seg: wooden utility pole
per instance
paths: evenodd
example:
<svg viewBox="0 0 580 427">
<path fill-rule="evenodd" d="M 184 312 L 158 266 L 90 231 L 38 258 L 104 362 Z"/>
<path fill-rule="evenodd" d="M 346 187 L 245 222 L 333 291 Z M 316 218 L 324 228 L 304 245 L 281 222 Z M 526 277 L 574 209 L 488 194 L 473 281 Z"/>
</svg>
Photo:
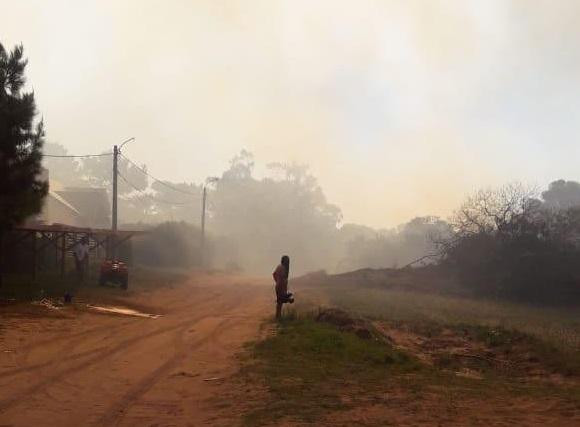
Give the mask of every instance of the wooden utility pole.
<svg viewBox="0 0 580 427">
<path fill-rule="evenodd" d="M 119 150 L 116 144 L 113 151 L 113 184 L 112 207 L 112 231 L 116 233 L 118 224 L 117 221 L 117 204 L 118 182 L 118 158 Z"/>
<path fill-rule="evenodd" d="M 118 226 L 118 206 L 117 202 L 118 194 L 118 160 L 119 150 L 117 144 L 113 148 L 113 183 L 112 206 L 112 227 L 113 235 L 112 235 L 110 251 L 109 255 L 111 259 L 116 259 L 116 234 Z"/>
<path fill-rule="evenodd" d="M 200 248 L 201 268 L 205 267 L 205 222 L 206 200 L 206 185 L 204 185 L 203 188 L 202 206 L 201 225 L 201 239 Z"/>
<path fill-rule="evenodd" d="M 116 259 L 116 247 L 117 243 L 116 234 L 118 227 L 118 161 L 118 157 L 121 152 L 121 148 L 127 143 L 136 139 L 132 137 L 122 142 L 120 146 L 114 145 L 113 150 L 113 184 L 112 207 L 112 228 L 113 234 L 111 240 L 111 246 L 110 255 L 112 259 Z"/>
<path fill-rule="evenodd" d="M 204 267 L 206 266 L 205 263 L 206 258 L 205 253 L 205 225 L 206 207 L 207 187 L 209 184 L 216 183 L 220 179 L 217 177 L 208 177 L 205 181 L 203 188 L 202 204 L 201 223 L 201 241 L 200 248 L 201 252 L 200 256 L 201 260 L 201 266 Z"/>
</svg>

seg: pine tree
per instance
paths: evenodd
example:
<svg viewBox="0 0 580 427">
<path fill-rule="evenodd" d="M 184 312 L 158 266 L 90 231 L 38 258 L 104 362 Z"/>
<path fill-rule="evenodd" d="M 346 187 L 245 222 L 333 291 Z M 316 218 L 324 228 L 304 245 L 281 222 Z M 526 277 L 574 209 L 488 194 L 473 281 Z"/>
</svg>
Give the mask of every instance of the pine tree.
<svg viewBox="0 0 580 427">
<path fill-rule="evenodd" d="M 48 190 L 48 183 L 42 180 L 41 173 L 42 148 L 44 140 L 44 133 L 42 120 L 35 125 L 36 106 L 33 92 L 22 92 L 25 81 L 24 71 L 28 61 L 23 58 L 23 46 L 17 46 L 11 52 L 7 52 L 0 42 L 0 233 L 24 221 L 28 217 L 41 211 L 43 200 Z"/>
<path fill-rule="evenodd" d="M 33 93 L 23 93 L 22 88 L 25 82 L 24 71 L 28 61 L 23 58 L 23 46 L 16 46 L 12 52 L 8 53 L 0 42 L 0 286 L 2 285 L 4 234 L 6 230 L 22 222 L 29 216 L 39 212 L 42 207 L 42 202 L 48 191 L 48 183 L 41 179 L 42 148 L 44 140 L 44 133 L 42 120 L 34 126 L 36 107 Z"/>
</svg>

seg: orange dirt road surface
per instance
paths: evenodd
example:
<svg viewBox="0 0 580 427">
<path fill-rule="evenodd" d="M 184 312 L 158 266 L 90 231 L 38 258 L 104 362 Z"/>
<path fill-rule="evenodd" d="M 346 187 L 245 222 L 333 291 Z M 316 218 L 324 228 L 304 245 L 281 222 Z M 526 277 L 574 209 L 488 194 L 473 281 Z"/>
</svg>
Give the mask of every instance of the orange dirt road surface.
<svg viewBox="0 0 580 427">
<path fill-rule="evenodd" d="M 155 319 L 100 313 L 73 307 L 56 310 L 41 307 L 25 310 L 7 307 L 0 308 L 0 426 L 129 426 L 173 426 L 236 425 L 243 410 L 234 402 L 225 408 L 216 403 L 226 395 L 236 395 L 227 379 L 239 369 L 236 356 L 242 349 L 244 343 L 258 338 L 261 324 L 266 316 L 271 315 L 273 296 L 272 289 L 263 282 L 246 278 L 221 275 L 192 277 L 184 283 L 134 295 L 123 299 L 127 307 L 163 315 Z"/>
</svg>

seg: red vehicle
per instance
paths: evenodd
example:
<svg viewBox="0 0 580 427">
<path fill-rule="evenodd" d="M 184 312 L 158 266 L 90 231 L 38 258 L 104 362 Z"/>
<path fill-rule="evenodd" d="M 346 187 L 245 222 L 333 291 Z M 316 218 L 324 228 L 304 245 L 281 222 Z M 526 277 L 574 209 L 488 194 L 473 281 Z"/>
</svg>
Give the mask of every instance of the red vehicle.
<svg viewBox="0 0 580 427">
<path fill-rule="evenodd" d="M 124 262 L 116 260 L 105 260 L 101 265 L 100 271 L 99 282 L 99 286 L 104 286 L 108 283 L 118 284 L 124 289 L 128 289 L 128 270 L 127 266 Z"/>
</svg>

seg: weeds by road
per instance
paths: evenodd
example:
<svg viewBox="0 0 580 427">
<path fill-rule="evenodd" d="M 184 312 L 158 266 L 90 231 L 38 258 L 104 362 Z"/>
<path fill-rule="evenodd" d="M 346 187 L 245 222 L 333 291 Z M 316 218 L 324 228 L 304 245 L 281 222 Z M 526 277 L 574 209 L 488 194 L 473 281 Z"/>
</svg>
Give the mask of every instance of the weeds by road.
<svg viewBox="0 0 580 427">
<path fill-rule="evenodd" d="M 264 381 L 272 399 L 266 406 L 256 409 L 249 414 L 246 420 L 249 424 L 257 424 L 273 422 L 287 417 L 312 422 L 323 412 L 347 409 L 357 397 L 350 393 L 347 397 L 344 392 L 346 387 L 352 392 L 358 391 L 362 396 L 377 388 L 385 379 L 413 373 L 421 368 L 415 359 L 383 342 L 374 340 L 364 340 L 351 333 L 341 332 L 331 325 L 316 322 L 311 315 L 289 316 L 278 324 L 275 334 L 261 342 L 257 343 L 253 349 L 254 363 L 246 368 L 246 374 Z"/>
<path fill-rule="evenodd" d="M 305 287 L 300 289 L 300 293 L 307 300 L 344 308 L 350 311 L 375 319 L 384 319 L 392 321 L 453 325 L 469 324 L 496 327 L 524 332 L 560 346 L 580 350 L 580 312 L 576 309 L 542 307 L 498 301 L 454 296 L 442 294 L 371 287 L 359 287 L 354 283 L 350 286 L 340 285 L 316 287 Z"/>
<path fill-rule="evenodd" d="M 319 425 L 490 425 L 507 422 L 529 425 L 577 425 L 580 421 L 580 338 L 579 316 L 566 310 L 549 309 L 451 296 L 370 287 L 318 285 L 300 286 L 298 310 L 287 313 L 286 319 L 277 325 L 274 334 L 252 347 L 244 373 L 248 382 L 261 383 L 269 396 L 249 410 L 246 421 L 249 425 L 298 425 L 315 422 Z M 336 306 L 369 319 L 385 340 L 364 339 L 325 323 L 316 322 L 311 312 L 318 305 Z"/>
</svg>

